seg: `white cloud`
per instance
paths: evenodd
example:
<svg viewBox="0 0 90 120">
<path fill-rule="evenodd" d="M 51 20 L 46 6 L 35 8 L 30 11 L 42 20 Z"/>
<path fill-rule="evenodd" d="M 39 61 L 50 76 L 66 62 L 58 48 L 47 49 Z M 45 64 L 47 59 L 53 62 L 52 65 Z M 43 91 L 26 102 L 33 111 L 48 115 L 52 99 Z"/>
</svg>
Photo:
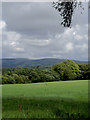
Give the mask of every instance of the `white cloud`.
<svg viewBox="0 0 90 120">
<path fill-rule="evenodd" d="M 80 25 L 78 23 L 76 26 L 76 30 L 80 31 L 78 30 L 80 30 Z"/>
<path fill-rule="evenodd" d="M 66 50 L 69 51 L 73 50 L 73 45 L 70 41 L 70 43 L 66 44 Z"/>
<path fill-rule="evenodd" d="M 60 56 L 59 59 L 62 55 L 63 58 L 67 57 L 65 58 L 76 59 L 78 58 L 82 60 L 84 58 L 88 59 L 88 38 L 87 40 L 88 36 L 88 29 L 87 31 L 88 27 L 87 29 L 82 29 L 85 28 L 85 25 L 81 26 L 79 25 L 75 25 L 77 26 L 73 27 L 70 29 L 65 30 L 63 33 L 59 34 L 56 35 L 54 40 L 52 41 L 53 43 L 52 47 L 53 45 L 52 52 L 53 56 Z"/>
<path fill-rule="evenodd" d="M 3 41 L 3 48 L 9 49 L 11 54 L 11 57 L 28 57 L 33 59 L 38 58 L 48 57 L 57 58 L 62 58 L 77 59 L 84 59 L 84 55 L 86 59 L 88 52 L 88 43 L 86 31 L 85 33 L 84 30 L 82 36 L 80 31 L 81 31 L 83 26 L 82 26 L 76 25 L 76 26 L 71 28 L 72 29 L 65 29 L 63 33 L 59 34 L 57 34 L 54 36 L 50 34 L 49 35 L 48 39 L 40 38 L 39 38 L 36 36 L 28 36 L 12 31 L 8 31 L 4 30 L 4 37 L 5 39 Z M 78 26 L 79 29 L 77 31 L 77 26 Z M 82 54 L 84 53 L 85 55 Z M 81 55 L 81 58 L 80 57 Z"/>
<path fill-rule="evenodd" d="M 21 37 L 21 35 L 19 33 L 10 31 L 5 33 L 7 34 L 7 39 L 10 41 L 18 41 Z"/>
<path fill-rule="evenodd" d="M 84 37 L 87 41 L 88 39 L 88 34 L 85 34 Z"/>
<path fill-rule="evenodd" d="M 24 48 L 16 48 L 16 51 L 23 52 L 24 52 Z"/>
<path fill-rule="evenodd" d="M 73 32 L 73 35 L 76 35 L 76 32 Z"/>
<path fill-rule="evenodd" d="M 82 48 L 84 49 L 88 49 L 88 45 L 87 44 L 83 44 Z"/>
<path fill-rule="evenodd" d="M 11 41 L 10 46 L 15 47 L 16 46 L 16 42 L 12 42 Z"/>
<path fill-rule="evenodd" d="M 19 40 L 21 37 L 21 35 L 19 33 L 11 31 L 5 31 L 7 30 L 3 31 L 2 38 L 2 44 L 6 46 L 14 48 L 15 47 L 18 45 L 19 45 Z"/>
<path fill-rule="evenodd" d="M 50 44 L 51 39 L 46 39 L 48 40 L 40 39 L 42 40 L 34 38 L 32 39 L 24 39 L 23 38 L 24 42 L 28 43 L 28 45 L 41 46 L 46 46 Z"/>
<path fill-rule="evenodd" d="M 15 52 L 24 52 L 24 48 L 22 48 L 19 41 L 21 39 L 22 35 L 14 31 L 8 31 L 6 27 L 6 23 L 5 22 L 1 22 L 2 25 L 2 28 L 3 28 L 3 32 L 2 32 L 2 47 L 3 47 L 3 54 L 5 52 L 5 54 L 7 54 L 8 55 L 8 49 L 11 54 L 11 56 L 8 56 L 8 57 L 14 57 L 12 56 L 13 55 L 13 51 L 15 53 Z M 5 51 L 4 50 L 5 50 Z M 6 51 L 7 50 L 7 51 Z"/>
<path fill-rule="evenodd" d="M 80 45 L 76 45 L 75 47 L 80 49 L 81 50 L 85 51 L 85 49 L 88 49 L 88 45 L 86 44 L 82 44 Z"/>
<path fill-rule="evenodd" d="M 6 27 L 6 23 L 4 21 L 0 20 L 0 30 L 4 29 Z"/>
<path fill-rule="evenodd" d="M 75 38 L 77 40 L 82 40 L 84 38 L 80 35 L 76 35 Z"/>
</svg>

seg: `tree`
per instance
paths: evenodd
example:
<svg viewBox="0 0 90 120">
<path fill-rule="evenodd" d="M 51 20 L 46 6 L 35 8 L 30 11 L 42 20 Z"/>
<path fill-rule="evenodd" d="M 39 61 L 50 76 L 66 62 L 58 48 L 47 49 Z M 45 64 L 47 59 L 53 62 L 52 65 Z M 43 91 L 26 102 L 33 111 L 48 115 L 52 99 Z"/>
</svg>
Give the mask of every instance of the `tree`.
<svg viewBox="0 0 90 120">
<path fill-rule="evenodd" d="M 90 64 L 79 64 L 79 68 L 81 71 L 80 79 L 90 79 Z"/>
<path fill-rule="evenodd" d="M 56 72 L 60 74 L 61 81 L 62 80 L 68 80 L 79 79 L 80 74 L 81 70 L 80 72 L 78 64 L 71 60 L 68 60 L 64 61 L 58 64 L 52 66 L 52 69 L 56 71 Z"/>
<path fill-rule="evenodd" d="M 53 6 L 57 11 L 58 9 L 58 11 L 60 14 L 63 20 L 61 23 L 61 25 L 63 25 L 65 27 L 71 27 L 72 19 L 73 14 L 77 6 L 79 6 L 84 10 L 83 6 L 82 8 L 82 3 L 81 2 L 77 2 L 77 0 L 58 0 L 58 2 L 53 2 Z"/>
</svg>

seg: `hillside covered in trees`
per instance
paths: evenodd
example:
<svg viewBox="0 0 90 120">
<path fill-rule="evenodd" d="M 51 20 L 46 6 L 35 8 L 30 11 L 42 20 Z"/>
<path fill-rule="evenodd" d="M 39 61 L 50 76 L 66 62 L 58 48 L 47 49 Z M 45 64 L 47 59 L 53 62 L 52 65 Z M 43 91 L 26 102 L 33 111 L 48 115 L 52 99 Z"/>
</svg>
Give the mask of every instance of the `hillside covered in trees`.
<svg viewBox="0 0 90 120">
<path fill-rule="evenodd" d="M 4 68 L 14 68 L 19 66 L 20 67 L 24 67 L 22 68 L 26 67 L 30 68 L 31 66 L 35 66 L 33 67 L 38 66 L 51 66 L 55 64 L 57 64 L 61 62 L 65 61 L 65 59 L 61 59 L 51 58 L 40 59 L 32 60 L 34 59 L 20 58 L 6 58 L 8 59 L 4 58 L 6 59 L 2 58 L 4 59 L 0 60 L 0 63 L 3 63 L 1 64 L 0 65 L 1 66 Z M 88 62 L 86 61 L 82 61 L 72 60 L 79 64 L 88 64 Z"/>
<path fill-rule="evenodd" d="M 73 80 L 90 79 L 90 66 L 87 64 L 79 64 L 71 60 L 68 60 L 64 61 L 58 64 L 56 64 L 50 67 L 40 67 L 40 66 L 29 68 L 23 68 L 19 67 L 13 68 L 3 68 L 2 71 L 2 84 L 15 84 L 32 83 L 43 82 L 60 81 Z"/>
</svg>

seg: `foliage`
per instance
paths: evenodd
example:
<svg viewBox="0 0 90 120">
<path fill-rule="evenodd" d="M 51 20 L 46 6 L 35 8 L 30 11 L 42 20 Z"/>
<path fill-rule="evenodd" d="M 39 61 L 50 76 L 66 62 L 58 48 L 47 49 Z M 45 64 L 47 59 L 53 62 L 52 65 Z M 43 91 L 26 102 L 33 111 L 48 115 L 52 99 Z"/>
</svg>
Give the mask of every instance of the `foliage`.
<svg viewBox="0 0 90 120">
<path fill-rule="evenodd" d="M 32 69 L 30 70 L 29 79 L 33 82 L 47 82 L 60 80 L 59 74 L 54 71 L 53 71 L 50 69 L 40 70 L 36 69 Z"/>
<path fill-rule="evenodd" d="M 60 63 L 52 66 L 52 69 L 59 73 L 61 78 L 61 80 L 69 80 L 78 79 L 80 75 L 80 72 L 78 64 L 71 60 L 67 60 L 65 61 Z"/>
<path fill-rule="evenodd" d="M 57 2 L 53 2 L 53 7 L 58 10 L 63 19 L 64 20 L 60 23 L 65 27 L 70 27 L 73 13 L 75 8 L 76 8 L 77 4 L 78 3 L 74 0 L 70 0 L 72 1 L 67 2 L 63 0 Z"/>
<path fill-rule="evenodd" d="M 30 81 L 28 77 L 29 76 L 20 75 L 20 76 L 16 74 L 11 75 L 13 76 L 9 75 L 6 74 L 2 76 L 2 84 L 17 84 L 26 83 L 30 83 Z"/>
<path fill-rule="evenodd" d="M 80 79 L 90 79 L 90 64 L 79 64 L 79 68 L 81 71 Z"/>
<path fill-rule="evenodd" d="M 30 83 L 45 82 L 58 81 L 62 80 L 62 81 L 78 79 L 89 79 L 90 77 L 90 65 L 86 64 L 78 64 L 71 60 L 67 60 L 65 61 L 64 61 L 58 64 L 56 64 L 51 67 L 40 67 L 40 66 L 29 68 L 23 68 L 19 67 L 13 68 L 3 68 L 2 71 L 2 84 L 15 84 Z"/>
<path fill-rule="evenodd" d="M 75 10 L 77 6 L 81 7 L 84 11 L 84 8 L 82 6 L 82 2 L 77 2 L 77 0 L 58 0 L 57 2 L 53 2 L 53 6 L 60 14 L 63 20 L 61 23 L 61 25 L 63 25 L 65 27 L 70 27 L 72 22 L 72 17 Z"/>
</svg>

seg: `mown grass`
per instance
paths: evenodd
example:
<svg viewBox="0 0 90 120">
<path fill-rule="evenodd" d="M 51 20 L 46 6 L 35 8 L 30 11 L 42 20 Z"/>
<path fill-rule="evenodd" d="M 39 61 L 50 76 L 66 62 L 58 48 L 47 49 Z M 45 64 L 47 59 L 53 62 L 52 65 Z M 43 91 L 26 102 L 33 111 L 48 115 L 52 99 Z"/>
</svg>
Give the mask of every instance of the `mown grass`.
<svg viewBox="0 0 90 120">
<path fill-rule="evenodd" d="M 70 117 L 77 119 L 81 118 L 86 119 L 88 116 L 88 81 L 86 80 L 80 81 L 65 81 L 46 83 L 25 84 L 11 85 L 4 85 L 2 86 L 3 100 L 2 107 L 3 115 L 2 113 L 3 118 L 61 118 L 72 118 Z"/>
</svg>

